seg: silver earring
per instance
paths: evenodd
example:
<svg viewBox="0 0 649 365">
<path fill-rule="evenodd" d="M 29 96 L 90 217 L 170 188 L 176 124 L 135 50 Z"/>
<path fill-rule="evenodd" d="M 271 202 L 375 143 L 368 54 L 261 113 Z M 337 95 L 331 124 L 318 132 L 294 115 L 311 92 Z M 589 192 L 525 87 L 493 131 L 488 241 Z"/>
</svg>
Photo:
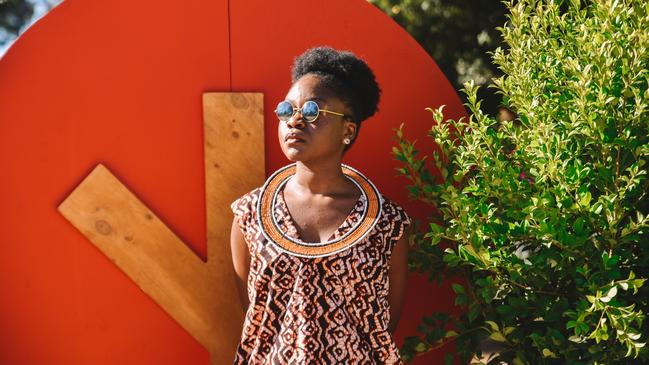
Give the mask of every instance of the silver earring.
<svg viewBox="0 0 649 365">
<path fill-rule="evenodd" d="M 348 137 L 344 139 L 343 142 L 343 143 L 347 145 L 351 143 L 350 137 L 349 139 Z"/>
</svg>

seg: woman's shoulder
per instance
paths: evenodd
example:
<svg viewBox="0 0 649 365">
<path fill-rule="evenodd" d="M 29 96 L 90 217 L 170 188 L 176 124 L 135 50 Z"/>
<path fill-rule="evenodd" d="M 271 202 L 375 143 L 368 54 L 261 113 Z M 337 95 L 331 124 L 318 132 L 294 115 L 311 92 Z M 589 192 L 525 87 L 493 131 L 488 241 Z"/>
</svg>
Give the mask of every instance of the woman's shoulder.
<svg viewBox="0 0 649 365">
<path fill-rule="evenodd" d="M 412 224 L 412 220 L 403 207 L 385 195 L 381 194 L 382 202 L 382 211 L 381 216 L 384 221 L 384 227 L 389 227 L 388 229 L 390 240 L 393 244 L 399 240 Z M 392 249 L 392 245 L 390 249 Z"/>
<path fill-rule="evenodd" d="M 255 209 L 257 201 L 261 191 L 262 187 L 257 187 L 242 195 L 232 202 L 230 205 L 231 210 L 236 214 L 243 214 L 252 212 Z"/>
<path fill-rule="evenodd" d="M 405 221 L 410 221 L 410 218 L 404 208 L 395 201 L 383 194 L 381 194 L 382 205 L 381 205 L 383 213 L 387 218 L 392 220 L 396 218 L 400 218 Z"/>
</svg>

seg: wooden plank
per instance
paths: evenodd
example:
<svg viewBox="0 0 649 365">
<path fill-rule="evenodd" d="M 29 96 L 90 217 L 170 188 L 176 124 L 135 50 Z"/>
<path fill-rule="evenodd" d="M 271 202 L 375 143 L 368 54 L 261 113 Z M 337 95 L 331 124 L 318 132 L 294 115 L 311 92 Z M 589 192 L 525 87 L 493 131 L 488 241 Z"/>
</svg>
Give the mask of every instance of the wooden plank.
<svg viewBox="0 0 649 365">
<path fill-rule="evenodd" d="M 224 210 L 230 212 L 229 204 L 237 197 L 263 184 L 265 177 L 263 103 L 263 94 L 259 93 L 203 93 L 204 119 L 218 121 L 218 123 L 205 123 L 205 166 L 208 243 L 212 240 L 229 243 L 229 233 L 231 221 L 222 219 Z M 221 244 L 217 250 L 208 250 L 208 262 L 218 265 L 225 264 L 231 265 L 229 245 L 224 248 Z M 228 252 L 226 256 L 224 249 Z"/>
<path fill-rule="evenodd" d="M 231 363 L 240 336 L 243 315 L 236 290 L 229 249 L 229 233 L 232 216 L 228 205 L 240 195 L 264 183 L 263 95 L 258 93 L 207 93 L 203 95 L 205 132 L 204 145 L 208 259 L 205 263 L 189 249 L 172 231 L 102 164 L 97 165 L 93 170 L 58 207 L 59 212 L 67 219 L 211 353 L 211 364 Z"/>
<path fill-rule="evenodd" d="M 243 314 L 236 289 L 234 274 L 232 268 L 230 244 L 230 231 L 232 219 L 230 204 L 238 197 L 263 184 L 265 176 L 263 93 L 203 93 L 204 125 L 204 139 L 207 234 L 207 262 L 211 280 L 217 284 L 214 288 L 218 302 L 213 303 L 212 308 L 219 308 L 219 326 L 224 326 L 223 335 L 218 338 L 211 351 L 212 365 L 232 363 L 235 349 L 240 339 L 243 320 Z"/>
</svg>

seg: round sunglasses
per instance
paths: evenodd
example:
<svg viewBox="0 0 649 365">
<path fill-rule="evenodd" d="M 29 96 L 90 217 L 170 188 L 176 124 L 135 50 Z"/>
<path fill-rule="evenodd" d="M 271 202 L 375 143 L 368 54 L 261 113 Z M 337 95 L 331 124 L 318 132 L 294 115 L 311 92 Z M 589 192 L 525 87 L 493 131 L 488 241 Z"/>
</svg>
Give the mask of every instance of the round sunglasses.
<svg viewBox="0 0 649 365">
<path fill-rule="evenodd" d="M 302 107 L 294 107 L 289 101 L 283 101 L 278 104 L 275 110 L 277 117 L 282 121 L 287 121 L 298 112 L 301 113 L 304 120 L 309 123 L 314 123 L 322 111 L 325 114 L 329 113 L 335 115 L 352 118 L 350 117 L 352 116 L 320 108 L 316 102 L 312 100 L 310 100 L 303 103 Z"/>
</svg>

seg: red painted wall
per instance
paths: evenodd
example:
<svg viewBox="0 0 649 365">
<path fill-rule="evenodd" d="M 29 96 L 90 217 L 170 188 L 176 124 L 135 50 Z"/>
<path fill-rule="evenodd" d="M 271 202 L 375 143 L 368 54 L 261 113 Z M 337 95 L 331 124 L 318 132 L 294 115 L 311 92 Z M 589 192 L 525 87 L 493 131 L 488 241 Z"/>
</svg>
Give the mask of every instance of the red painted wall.
<svg viewBox="0 0 649 365">
<path fill-rule="evenodd" d="M 4 337 L 0 344 L 0 364 L 209 364 L 209 354 L 153 301 L 55 210 L 58 205 L 97 163 L 103 163 L 198 254 L 205 258 L 205 221 L 201 93 L 212 91 L 258 91 L 264 93 L 267 174 L 287 163 L 276 140 L 276 119 L 271 111 L 289 88 L 292 59 L 310 46 L 325 45 L 351 50 L 365 59 L 374 70 L 383 92 L 379 113 L 365 123 L 345 162 L 361 170 L 388 196 L 400 203 L 414 218 L 425 219 L 430 213 L 424 205 L 407 200 L 404 178 L 396 178 L 396 163 L 391 154 L 393 128 L 406 121 L 408 136 L 419 139 L 418 146 L 425 151 L 432 145 L 424 137 L 432 118 L 424 108 L 445 104 L 449 118 L 465 115 L 459 99 L 436 65 L 404 30 L 364 0 L 300 1 L 264 1 L 190 0 L 184 1 L 66 0 L 23 34 L 0 61 L 0 297 L 0 323 Z M 396 338 L 400 344 L 404 335 L 413 334 L 420 316 L 433 310 L 453 307 L 449 291 L 426 283 L 422 277 L 411 278 L 407 301 Z M 415 364 L 435 364 L 442 361 L 438 352 L 419 359 Z"/>
</svg>

